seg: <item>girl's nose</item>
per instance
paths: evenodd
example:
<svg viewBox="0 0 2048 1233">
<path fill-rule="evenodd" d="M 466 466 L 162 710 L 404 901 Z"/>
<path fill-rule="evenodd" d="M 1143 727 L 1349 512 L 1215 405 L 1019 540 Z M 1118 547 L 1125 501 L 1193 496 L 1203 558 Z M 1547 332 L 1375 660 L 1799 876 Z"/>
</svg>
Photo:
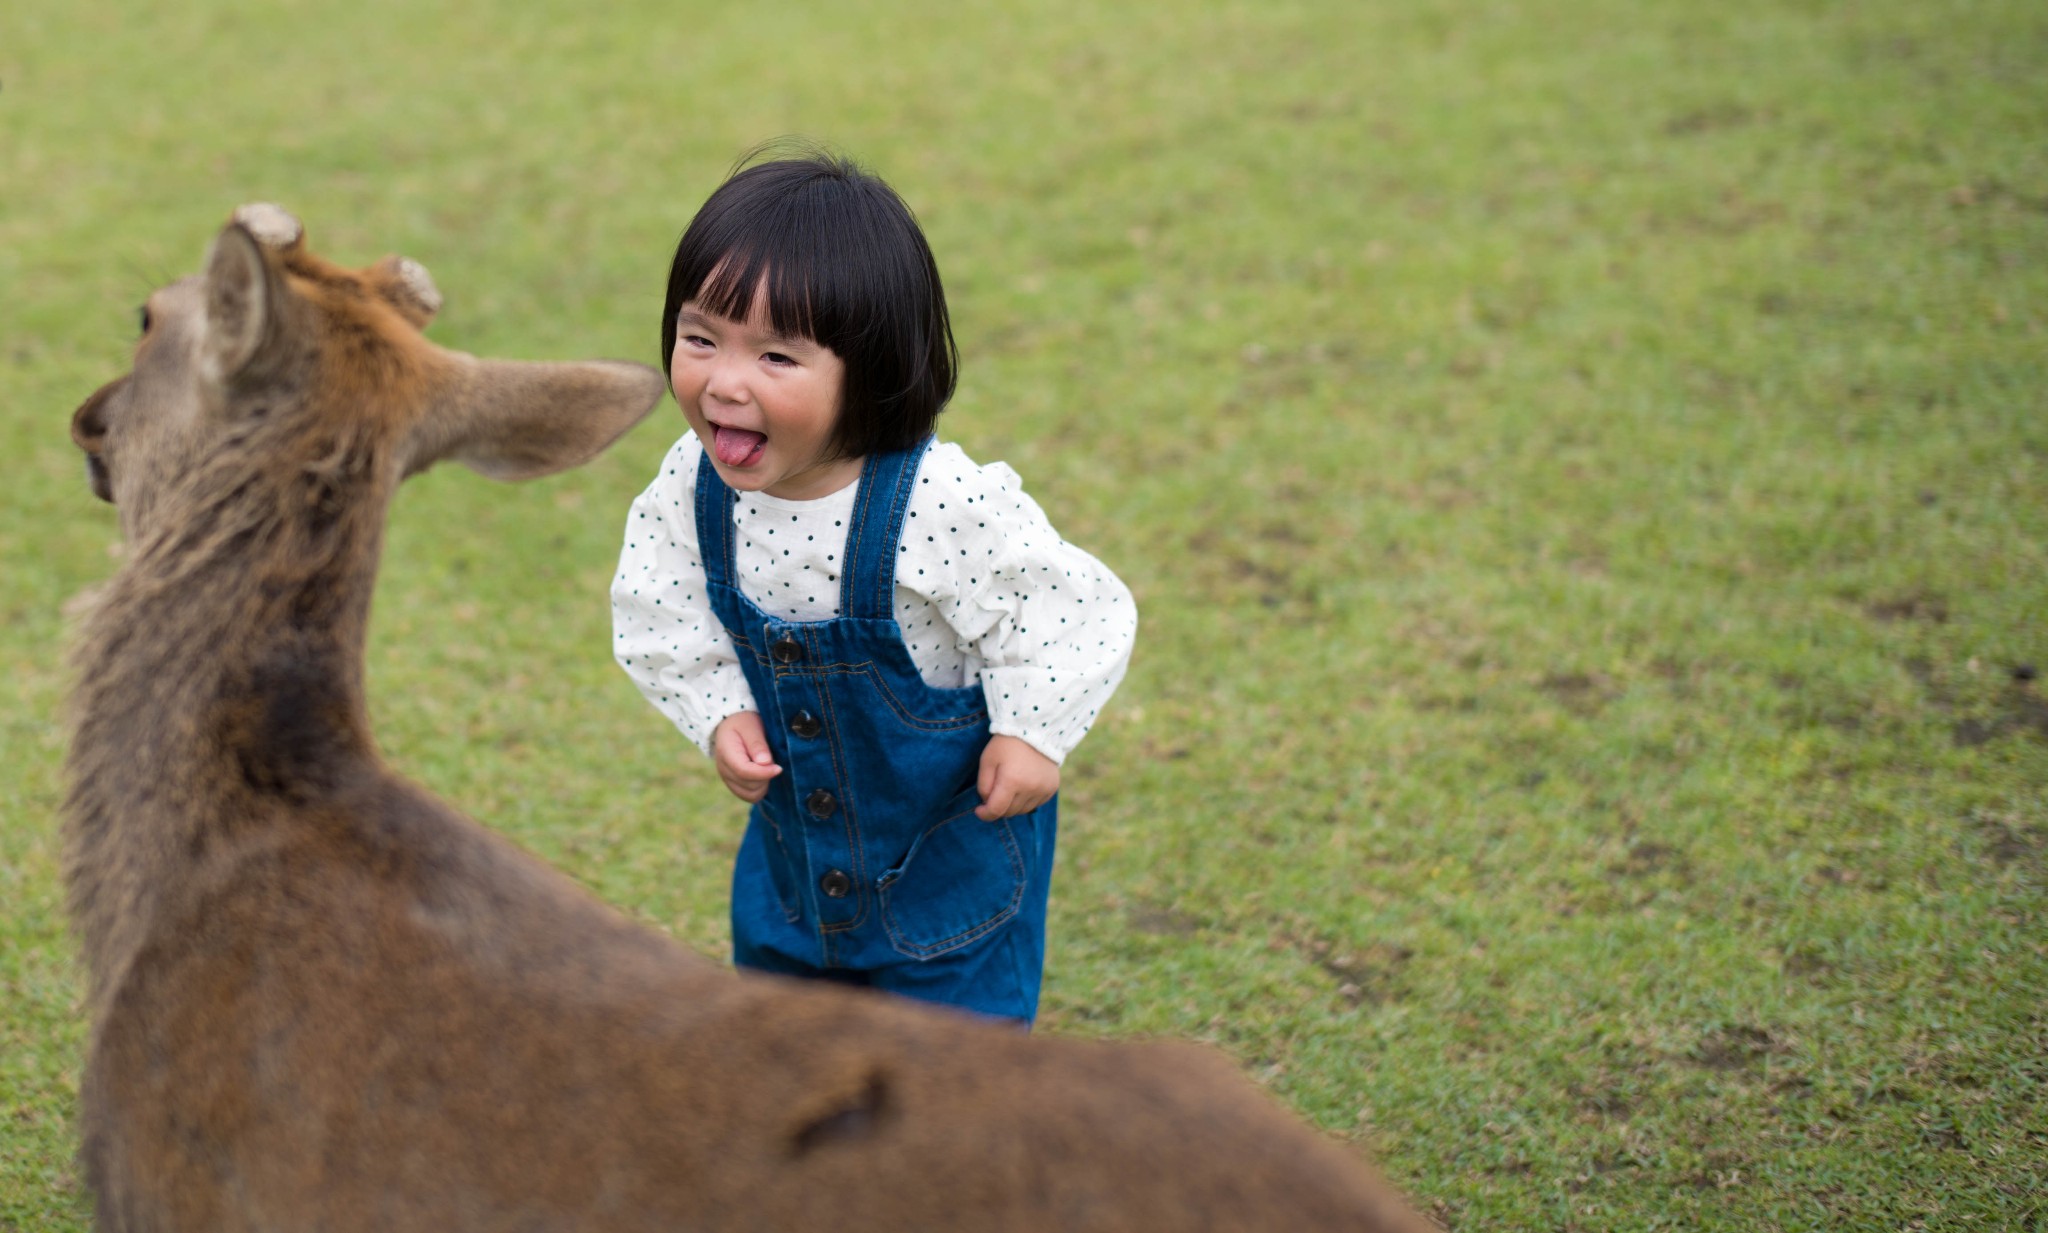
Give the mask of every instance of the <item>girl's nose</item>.
<svg viewBox="0 0 2048 1233">
<path fill-rule="evenodd" d="M 705 389 L 708 395 L 726 403 L 742 403 L 748 400 L 748 396 L 743 365 L 729 362 L 722 356 L 711 363 Z"/>
</svg>

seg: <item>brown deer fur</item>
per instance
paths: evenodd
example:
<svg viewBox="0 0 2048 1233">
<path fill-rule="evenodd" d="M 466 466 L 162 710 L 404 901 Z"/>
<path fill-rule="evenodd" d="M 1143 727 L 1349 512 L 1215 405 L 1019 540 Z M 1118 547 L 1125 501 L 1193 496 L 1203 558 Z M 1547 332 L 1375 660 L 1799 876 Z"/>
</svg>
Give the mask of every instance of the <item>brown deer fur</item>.
<svg viewBox="0 0 2048 1233">
<path fill-rule="evenodd" d="M 139 1233 L 257 1230 L 1124 1230 L 1428 1228 L 1351 1153 L 1296 1121 L 1206 1050 L 1035 1038 L 875 995 L 736 975 L 613 911 L 570 880 L 384 767 L 365 721 L 362 645 L 387 505 L 402 477 L 449 457 L 507 479 L 578 465 L 639 420 L 662 393 L 660 374 L 638 365 L 493 363 L 437 348 L 420 334 L 440 299 L 417 265 L 392 260 L 355 272 L 312 256 L 294 220 L 272 207 L 245 207 L 212 244 L 205 271 L 153 294 L 131 372 L 95 393 L 73 417 L 96 492 L 116 502 L 131 552 L 90 616 L 80 644 L 67 818 L 67 880 L 88 976 L 91 1031 L 81 1093 L 84 1161 L 103 1230 Z"/>
</svg>

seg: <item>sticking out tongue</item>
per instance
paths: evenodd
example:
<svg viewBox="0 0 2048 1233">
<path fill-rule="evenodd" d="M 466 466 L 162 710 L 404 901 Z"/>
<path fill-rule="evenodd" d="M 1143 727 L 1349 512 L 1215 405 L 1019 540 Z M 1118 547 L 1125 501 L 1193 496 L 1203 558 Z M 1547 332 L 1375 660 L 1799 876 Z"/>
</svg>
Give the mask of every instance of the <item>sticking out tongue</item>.
<svg viewBox="0 0 2048 1233">
<path fill-rule="evenodd" d="M 730 466 L 742 466 L 753 460 L 765 444 L 765 435 L 757 432 L 719 426 L 714 426 L 714 450 L 718 460 Z"/>
</svg>

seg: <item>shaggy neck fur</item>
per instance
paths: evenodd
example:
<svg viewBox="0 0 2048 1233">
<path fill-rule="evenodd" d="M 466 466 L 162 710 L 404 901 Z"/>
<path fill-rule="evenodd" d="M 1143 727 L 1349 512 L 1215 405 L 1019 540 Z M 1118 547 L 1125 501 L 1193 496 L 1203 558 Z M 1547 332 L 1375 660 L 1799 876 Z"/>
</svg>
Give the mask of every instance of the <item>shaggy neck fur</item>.
<svg viewBox="0 0 2048 1233">
<path fill-rule="evenodd" d="M 95 1007 L 108 995 L 154 921 L 205 892 L 207 866 L 224 864 L 242 842 L 264 840 L 264 829 L 319 816 L 320 800 L 377 765 L 364 703 L 362 650 L 386 507 L 399 478 L 398 467 L 363 434 L 334 433 L 332 417 L 313 417 L 319 429 L 294 435 L 268 417 L 245 423 L 236 440 L 172 485 L 150 508 L 150 526 L 131 528 L 132 559 L 108 584 L 80 640 L 68 803 L 67 867 Z"/>
</svg>

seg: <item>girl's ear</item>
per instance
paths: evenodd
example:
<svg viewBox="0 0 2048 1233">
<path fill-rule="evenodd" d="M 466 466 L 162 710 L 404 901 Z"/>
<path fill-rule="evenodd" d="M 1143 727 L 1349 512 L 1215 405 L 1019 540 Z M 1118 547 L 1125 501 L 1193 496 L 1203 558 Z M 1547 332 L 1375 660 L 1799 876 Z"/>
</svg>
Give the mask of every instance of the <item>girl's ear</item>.
<svg viewBox="0 0 2048 1233">
<path fill-rule="evenodd" d="M 571 468 L 593 457 L 645 417 L 666 389 L 661 373 L 645 365 L 620 361 L 550 362 L 488 360 L 459 355 L 448 393 L 415 431 L 406 471 L 410 475 L 446 458 L 459 461 L 491 479 L 512 480 L 531 478 Z"/>
</svg>

